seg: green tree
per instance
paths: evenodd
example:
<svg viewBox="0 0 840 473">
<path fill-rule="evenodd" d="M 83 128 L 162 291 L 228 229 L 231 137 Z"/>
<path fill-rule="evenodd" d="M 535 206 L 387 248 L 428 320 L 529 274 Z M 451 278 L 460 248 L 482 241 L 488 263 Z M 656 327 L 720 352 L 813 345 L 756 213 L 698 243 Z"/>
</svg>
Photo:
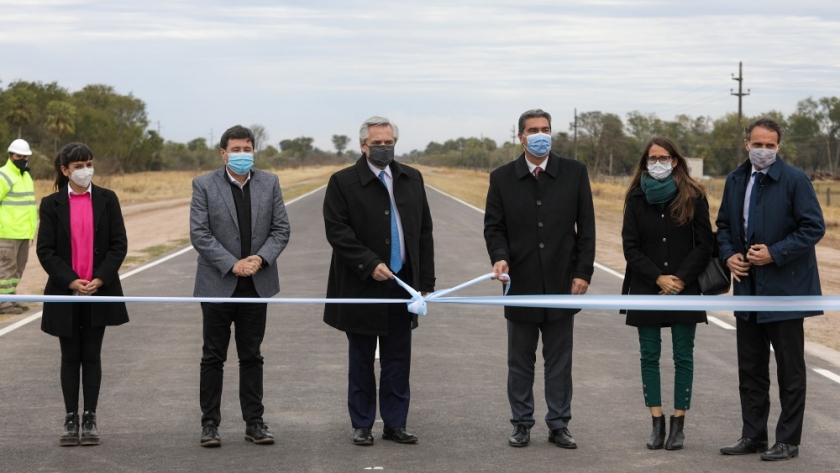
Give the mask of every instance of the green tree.
<svg viewBox="0 0 840 473">
<path fill-rule="evenodd" d="M 21 132 L 23 127 L 35 121 L 37 113 L 36 95 L 30 91 L 22 88 L 11 88 L 4 93 L 4 99 L 5 119 L 13 128 L 17 128 L 17 137 L 21 138 L 22 134 Z"/>
<path fill-rule="evenodd" d="M 57 152 L 58 142 L 64 134 L 71 134 L 75 132 L 76 107 L 67 102 L 56 100 L 48 102 L 46 109 L 46 115 L 45 128 L 54 135 L 54 152 Z"/>
<path fill-rule="evenodd" d="M 350 142 L 350 137 L 343 135 L 332 135 L 332 142 L 337 152 L 336 154 L 339 156 L 342 156 L 344 151 L 347 147 Z"/>
<path fill-rule="evenodd" d="M 95 156 L 106 158 L 101 161 L 117 172 L 132 172 L 146 170 L 152 157 L 142 152 L 145 148 L 142 142 L 149 137 L 145 134 L 148 124 L 144 102 L 130 95 L 120 95 L 110 86 L 98 84 L 87 86 L 73 94 L 73 99 L 78 110 L 75 135 L 78 140 L 86 143 L 93 151 Z"/>
</svg>

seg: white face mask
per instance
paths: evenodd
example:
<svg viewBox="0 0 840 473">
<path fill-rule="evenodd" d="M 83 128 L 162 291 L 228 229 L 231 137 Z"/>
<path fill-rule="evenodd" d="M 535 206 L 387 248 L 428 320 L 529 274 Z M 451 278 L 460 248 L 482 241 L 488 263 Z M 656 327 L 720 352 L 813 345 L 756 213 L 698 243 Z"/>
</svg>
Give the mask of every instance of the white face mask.
<svg viewBox="0 0 840 473">
<path fill-rule="evenodd" d="M 765 169 L 775 162 L 777 154 L 777 150 L 764 148 L 751 148 L 749 151 L 749 157 L 751 162 L 756 169 Z"/>
<path fill-rule="evenodd" d="M 93 167 L 88 167 L 79 169 L 71 173 L 69 177 L 75 184 L 81 187 L 86 188 L 90 185 L 94 172 Z"/>
<path fill-rule="evenodd" d="M 647 164 L 647 169 L 650 176 L 659 181 L 663 180 L 671 174 L 672 170 L 672 162 L 662 163 L 657 161 L 657 162 L 652 164 L 650 163 Z"/>
</svg>

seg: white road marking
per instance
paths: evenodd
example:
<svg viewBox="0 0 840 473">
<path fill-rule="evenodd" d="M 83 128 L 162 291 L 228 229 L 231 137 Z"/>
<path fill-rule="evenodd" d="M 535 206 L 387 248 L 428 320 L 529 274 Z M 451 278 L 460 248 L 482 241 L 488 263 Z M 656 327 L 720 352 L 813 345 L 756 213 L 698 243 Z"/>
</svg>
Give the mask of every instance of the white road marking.
<svg viewBox="0 0 840 473">
<path fill-rule="evenodd" d="M 824 369 L 814 368 L 813 371 L 837 383 L 840 383 L 840 376 L 830 371 Z"/>
<path fill-rule="evenodd" d="M 712 316 L 707 316 L 708 320 L 712 323 L 719 326 L 720 327 L 727 330 L 735 330 L 736 328 L 729 324 L 725 322 L 724 322 L 717 318 Z"/>
</svg>

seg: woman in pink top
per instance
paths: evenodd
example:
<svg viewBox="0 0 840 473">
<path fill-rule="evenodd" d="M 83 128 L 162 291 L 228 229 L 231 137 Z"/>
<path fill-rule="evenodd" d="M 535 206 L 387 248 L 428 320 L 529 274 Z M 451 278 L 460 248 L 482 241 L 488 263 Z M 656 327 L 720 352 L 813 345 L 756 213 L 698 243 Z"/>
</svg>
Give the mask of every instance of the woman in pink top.
<svg viewBox="0 0 840 473">
<path fill-rule="evenodd" d="M 40 226 L 37 242 L 37 256 L 48 276 L 44 295 L 123 296 L 118 271 L 127 253 L 126 233 L 118 199 L 114 192 L 91 184 L 93 173 L 93 153 L 83 143 L 70 143 L 61 150 L 55 161 L 55 193 L 42 199 L 40 207 Z M 62 353 L 60 376 L 66 411 L 64 431 L 60 439 L 61 446 L 99 445 L 99 436 L 96 424 L 96 410 L 102 374 L 100 354 L 106 325 L 121 325 L 129 321 L 125 303 L 61 302 L 44 302 L 41 330 L 59 338 Z M 83 391 L 84 405 L 81 427 L 78 413 L 80 383 Z"/>
</svg>

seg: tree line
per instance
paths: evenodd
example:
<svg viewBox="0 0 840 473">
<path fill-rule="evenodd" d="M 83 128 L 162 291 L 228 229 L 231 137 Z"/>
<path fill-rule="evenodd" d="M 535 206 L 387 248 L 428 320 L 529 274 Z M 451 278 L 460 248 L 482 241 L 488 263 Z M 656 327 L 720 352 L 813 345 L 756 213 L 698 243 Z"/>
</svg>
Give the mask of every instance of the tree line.
<svg viewBox="0 0 840 473">
<path fill-rule="evenodd" d="M 217 143 L 209 143 L 207 138 L 201 137 L 182 143 L 165 140 L 157 131 L 150 129 L 145 102 L 131 94 L 119 94 L 112 86 L 100 84 L 88 85 L 73 93 L 56 82 L 44 83 L 18 80 L 0 89 L 0 142 L 5 146 L 18 137 L 25 139 L 34 151 L 29 160 L 33 178 L 50 180 L 53 176 L 53 159 L 63 144 L 73 141 L 85 142 L 94 152 L 97 160 L 97 171 L 105 174 L 168 170 L 207 170 L 218 166 L 221 162 Z M 280 140 L 277 147 L 269 144 L 269 136 L 264 126 L 256 124 L 250 127 L 255 134 L 257 151 L 263 168 L 346 162 L 344 151 L 351 140 L 346 135 L 335 135 L 332 140 L 337 152 L 325 151 L 313 146 L 314 138 L 302 137 Z"/>
<path fill-rule="evenodd" d="M 220 165 L 218 145 L 201 136 L 186 143 L 167 141 L 149 126 L 145 103 L 131 94 L 118 94 L 112 86 L 96 84 L 71 92 L 56 83 L 14 81 L 0 91 L 0 143 L 8 143 L 19 136 L 26 139 L 35 151 L 30 161 L 34 178 L 51 178 L 53 157 L 63 144 L 72 141 L 83 141 L 95 151 L 100 171 L 122 173 L 164 170 L 206 170 Z M 670 121 L 634 110 L 623 119 L 619 115 L 598 111 L 580 113 L 576 124 L 570 123 L 567 131 L 554 132 L 552 148 L 557 154 L 584 162 L 593 176 L 631 174 L 646 142 L 653 136 L 665 136 L 676 142 L 685 156 L 704 159 L 704 172 L 713 175 L 724 175 L 747 157 L 743 145 L 743 126 L 751 117 L 739 121 L 737 113 L 729 113 L 718 119 L 680 114 Z M 780 154 L 791 163 L 813 174 L 840 175 L 840 97 L 800 100 L 794 112 L 787 116 L 775 110 L 757 116 L 769 116 L 780 122 L 785 131 Z M 490 170 L 521 154 L 521 146 L 512 140 L 498 144 L 490 138 L 461 137 L 440 143 L 432 141 L 422 150 L 413 150 L 397 158 L 408 162 Z M 281 138 L 275 147 L 263 125 L 253 124 L 259 165 L 265 168 L 346 163 L 358 154 L 347 149 L 355 140 L 345 135 L 332 135 L 333 151 L 317 148 L 312 137 Z"/>
<path fill-rule="evenodd" d="M 704 159 L 704 173 L 712 175 L 724 175 L 733 169 L 747 157 L 743 142 L 743 126 L 755 117 L 770 116 L 781 124 L 784 131 L 780 154 L 784 159 L 814 175 L 840 176 L 840 98 L 836 97 L 810 98 L 800 100 L 794 112 L 787 116 L 775 110 L 739 121 L 738 113 L 729 113 L 718 119 L 703 116 L 695 117 L 684 114 L 677 115 L 673 120 L 664 120 L 653 114 L 646 114 L 636 111 L 627 114 L 623 121 L 619 115 L 597 111 L 588 111 L 578 115 L 576 135 L 574 123 L 570 123 L 567 131 L 553 133 L 552 150 L 559 155 L 576 159 L 587 164 L 591 175 L 627 175 L 632 173 L 648 140 L 655 136 L 665 136 L 674 141 L 685 156 Z M 461 137 L 443 142 L 430 142 L 423 151 L 414 150 L 401 156 L 403 160 L 431 165 L 440 165 L 480 169 L 493 169 L 522 153 L 519 142 L 505 142 L 500 146 L 490 138 Z"/>
</svg>

